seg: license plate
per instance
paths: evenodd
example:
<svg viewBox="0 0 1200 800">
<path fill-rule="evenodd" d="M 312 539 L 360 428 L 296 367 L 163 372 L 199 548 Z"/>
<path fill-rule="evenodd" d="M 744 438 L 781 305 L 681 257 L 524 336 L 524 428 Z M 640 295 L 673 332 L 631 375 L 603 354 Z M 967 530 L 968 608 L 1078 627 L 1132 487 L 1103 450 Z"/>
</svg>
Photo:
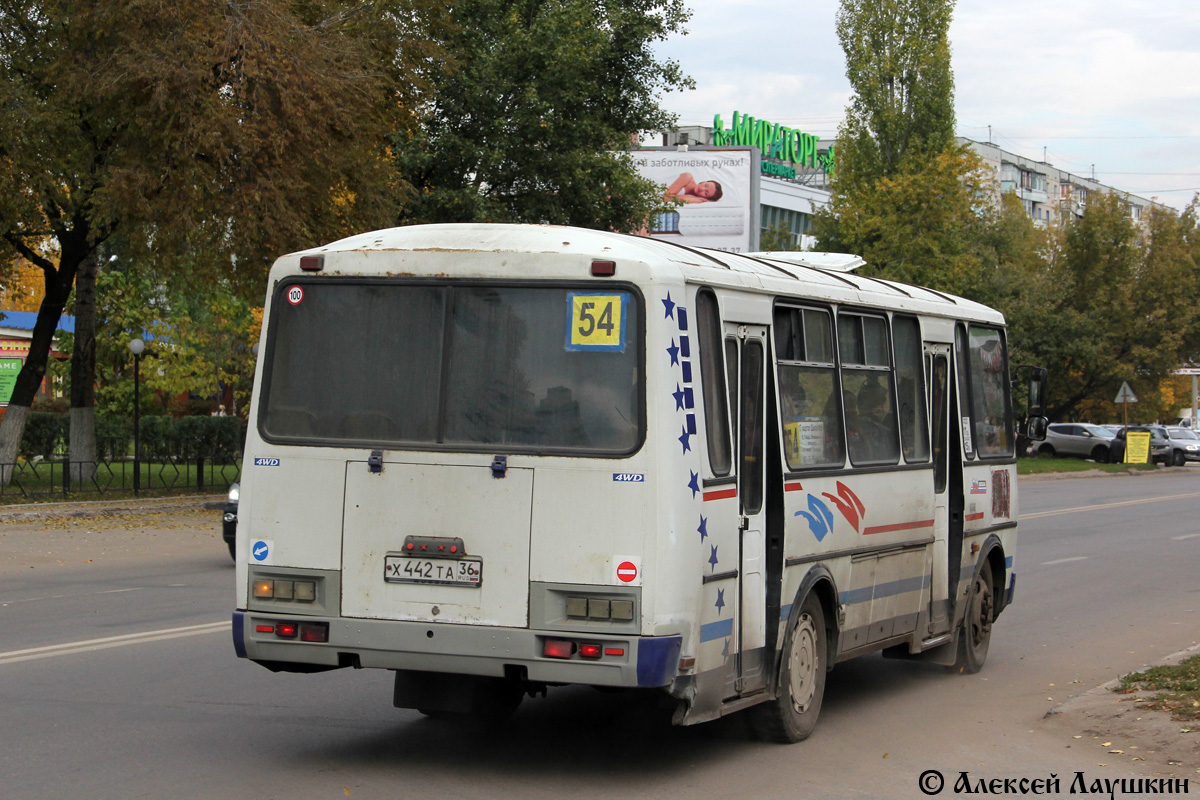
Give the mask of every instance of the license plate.
<svg viewBox="0 0 1200 800">
<path fill-rule="evenodd" d="M 384 579 L 388 582 L 477 587 L 482 584 L 482 558 L 432 558 L 397 555 L 386 555 L 385 560 Z"/>
</svg>

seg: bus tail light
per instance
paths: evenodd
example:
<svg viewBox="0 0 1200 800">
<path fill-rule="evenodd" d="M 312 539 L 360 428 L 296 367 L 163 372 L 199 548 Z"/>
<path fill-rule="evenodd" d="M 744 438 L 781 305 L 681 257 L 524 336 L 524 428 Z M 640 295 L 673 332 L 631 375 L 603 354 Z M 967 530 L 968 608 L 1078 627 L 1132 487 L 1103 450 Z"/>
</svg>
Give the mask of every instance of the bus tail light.
<svg viewBox="0 0 1200 800">
<path fill-rule="evenodd" d="M 609 261 L 593 261 L 591 265 L 591 274 L 595 277 L 612 277 L 615 273 L 615 262 Z"/>
<path fill-rule="evenodd" d="M 544 646 L 543 656 L 551 658 L 569 659 L 573 654 L 575 650 L 575 646 L 573 642 L 562 640 L 556 640 L 546 639 Z"/>
<path fill-rule="evenodd" d="M 603 648 L 601 645 L 592 643 L 584 643 L 579 645 L 579 655 L 584 658 L 597 659 L 603 655 Z"/>
<path fill-rule="evenodd" d="M 312 642 L 323 643 L 328 642 L 329 634 L 328 623 L 302 623 L 300 626 L 300 640 L 306 642 Z"/>
<path fill-rule="evenodd" d="M 295 638 L 297 634 L 297 625 L 294 623 L 278 623 L 275 627 L 275 633 L 277 637 L 284 638 Z"/>
</svg>

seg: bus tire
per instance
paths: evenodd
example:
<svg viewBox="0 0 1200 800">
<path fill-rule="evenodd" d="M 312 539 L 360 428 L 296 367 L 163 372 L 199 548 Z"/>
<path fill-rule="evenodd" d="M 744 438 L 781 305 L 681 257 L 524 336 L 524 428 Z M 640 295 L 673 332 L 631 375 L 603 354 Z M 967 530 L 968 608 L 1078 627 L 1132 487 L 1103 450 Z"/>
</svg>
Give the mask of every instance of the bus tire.
<svg viewBox="0 0 1200 800">
<path fill-rule="evenodd" d="M 954 666 L 961 672 L 971 674 L 978 673 L 986 661 L 994 617 L 994 602 L 993 579 L 990 563 L 984 560 L 970 583 L 967 608 L 959 638 L 958 657 Z"/>
<path fill-rule="evenodd" d="M 789 626 L 781 661 L 777 695 L 773 700 L 753 708 L 755 730 L 761 738 L 781 743 L 793 743 L 806 739 L 812 732 L 816 724 L 822 704 L 827 672 L 828 647 L 825 617 L 820 599 L 815 593 L 810 593 Z"/>
</svg>

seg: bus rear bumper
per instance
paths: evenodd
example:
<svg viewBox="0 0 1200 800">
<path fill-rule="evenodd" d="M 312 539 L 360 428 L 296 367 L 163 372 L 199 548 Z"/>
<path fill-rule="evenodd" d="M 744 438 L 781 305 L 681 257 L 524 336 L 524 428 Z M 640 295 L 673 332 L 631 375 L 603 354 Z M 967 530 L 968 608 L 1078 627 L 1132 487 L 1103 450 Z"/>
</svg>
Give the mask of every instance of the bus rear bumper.
<svg viewBox="0 0 1200 800">
<path fill-rule="evenodd" d="M 240 610 L 233 614 L 233 638 L 236 654 L 279 671 L 308 672 L 347 666 L 499 677 L 511 676 L 515 668 L 527 681 L 551 684 L 579 684 L 616 687 L 665 687 L 677 677 L 682 636 L 597 635 L 484 626 L 327 617 L 305 617 Z M 284 637 L 277 632 L 286 624 L 328 625 L 328 642 L 301 641 L 294 634 Z M 547 641 L 571 643 L 568 657 L 545 656 Z M 599 656 L 587 657 L 580 645 L 599 645 Z"/>
</svg>

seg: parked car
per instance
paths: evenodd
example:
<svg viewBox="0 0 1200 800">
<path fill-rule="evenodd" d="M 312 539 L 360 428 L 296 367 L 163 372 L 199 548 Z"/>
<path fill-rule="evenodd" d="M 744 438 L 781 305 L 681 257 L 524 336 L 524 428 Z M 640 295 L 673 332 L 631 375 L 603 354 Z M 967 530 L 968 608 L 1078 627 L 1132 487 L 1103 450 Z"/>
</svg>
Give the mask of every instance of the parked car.
<svg viewBox="0 0 1200 800">
<path fill-rule="evenodd" d="M 1072 456 L 1091 459 L 1103 463 L 1109 463 L 1111 456 L 1111 444 L 1115 437 L 1114 433 L 1101 426 L 1084 423 L 1056 423 L 1048 426 L 1045 440 L 1037 446 L 1036 453 L 1051 456 Z"/>
<path fill-rule="evenodd" d="M 236 560 L 235 550 L 238 507 L 240 492 L 240 483 L 234 483 L 230 488 L 223 511 L 222 526 L 222 536 L 229 549 L 230 556 Z"/>
<path fill-rule="evenodd" d="M 1147 432 L 1151 434 L 1150 450 L 1149 459 L 1151 463 L 1171 464 L 1174 457 L 1173 448 L 1165 426 L 1157 425 L 1130 425 L 1127 432 Z M 1113 455 L 1114 462 L 1124 460 L 1125 438 L 1125 431 L 1121 430 L 1112 441 L 1111 448 Z M 1182 460 L 1178 463 L 1183 464 Z"/>
<path fill-rule="evenodd" d="M 1167 426 L 1166 430 L 1172 446 L 1172 465 L 1181 466 L 1187 461 L 1200 461 L 1200 436 L 1192 428 L 1180 426 Z"/>
</svg>

